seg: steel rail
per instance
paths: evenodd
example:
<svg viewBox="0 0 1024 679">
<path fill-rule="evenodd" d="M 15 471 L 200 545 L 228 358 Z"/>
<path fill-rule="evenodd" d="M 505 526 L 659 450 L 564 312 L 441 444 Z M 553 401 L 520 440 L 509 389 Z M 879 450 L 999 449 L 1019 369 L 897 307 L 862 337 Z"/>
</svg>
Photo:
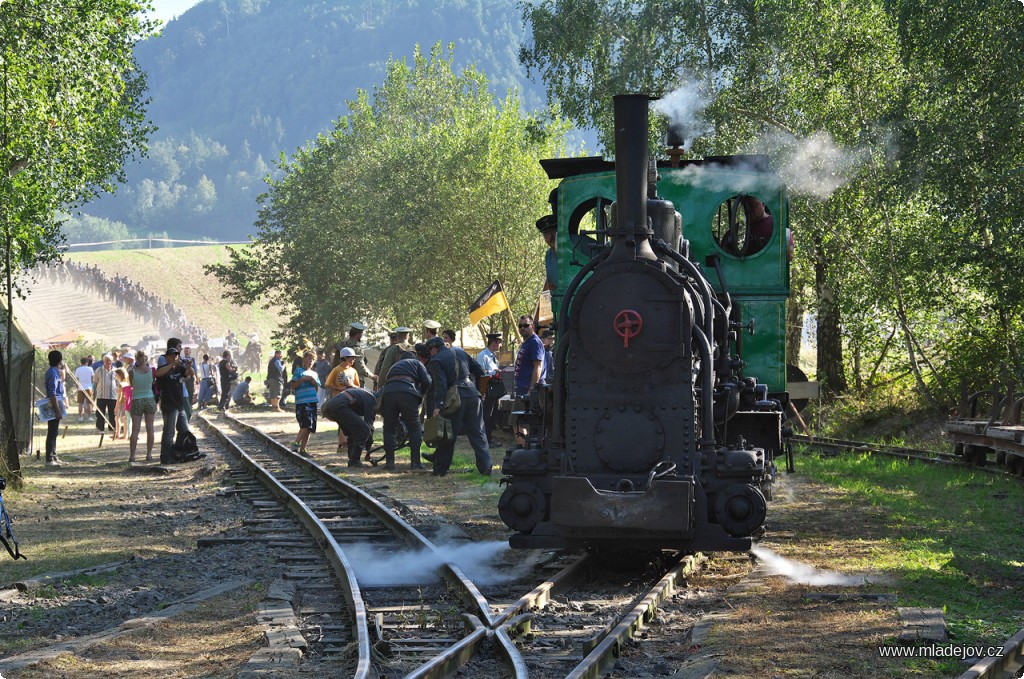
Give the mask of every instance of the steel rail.
<svg viewBox="0 0 1024 679">
<path fill-rule="evenodd" d="M 252 474 L 300 520 L 323 551 L 342 585 L 355 632 L 358 655 L 357 665 L 353 677 L 357 679 L 368 679 L 371 675 L 371 651 L 367 612 L 353 568 L 342 549 L 327 527 L 301 499 L 278 481 L 273 474 L 251 457 L 217 426 L 200 413 L 200 420 L 242 463 Z"/>
<path fill-rule="evenodd" d="M 427 662 L 407 676 L 428 679 L 444 677 L 469 660 L 484 639 L 490 636 L 497 623 L 489 604 L 476 586 L 456 564 L 445 560 L 439 567 L 441 576 L 473 610 L 473 614 L 465 616 L 468 624 L 472 629 L 464 638 Z M 241 421 L 227 412 L 221 415 L 234 426 L 260 439 L 263 443 L 302 467 L 332 488 L 343 494 L 383 523 L 394 533 L 413 547 L 436 552 L 440 550 L 429 539 L 371 495 L 357 486 L 342 479 L 311 459 L 295 453 L 257 427 Z M 509 658 L 519 654 L 514 644 L 508 647 L 498 639 L 502 654 Z M 218 429 L 204 417 L 204 421 L 219 433 Z"/>
<path fill-rule="evenodd" d="M 695 569 L 695 559 L 691 556 L 678 555 L 676 565 L 670 569 L 637 605 L 627 613 L 615 627 L 610 630 L 584 659 L 567 675 L 566 679 L 595 679 L 603 675 L 619 656 L 623 644 L 641 630 L 651 619 L 659 604 L 674 593 L 678 582 Z"/>
<path fill-rule="evenodd" d="M 956 679 L 1010 679 L 1021 676 L 1020 672 L 1024 665 L 1024 629 L 1022 629 L 1005 643 L 999 656 L 992 656 L 981 659 L 965 672 Z"/>
<path fill-rule="evenodd" d="M 794 434 L 791 440 L 820 447 L 831 448 L 841 451 L 873 453 L 878 453 L 889 456 L 932 463 L 943 463 L 960 464 L 958 456 L 952 454 L 925 450 L 870 443 L 825 437 L 800 435 Z"/>
<path fill-rule="evenodd" d="M 811 446 L 836 452 L 858 452 L 872 454 L 878 454 L 910 461 L 917 461 L 935 465 L 946 465 L 980 471 L 987 473 L 1013 477 L 1017 475 L 1003 467 L 996 465 L 973 466 L 965 462 L 961 456 L 955 454 L 854 441 L 824 437 L 799 435 L 793 434 L 793 441 L 807 444 Z"/>
<path fill-rule="evenodd" d="M 584 568 L 590 561 L 590 554 L 586 554 L 569 564 L 549 579 L 523 596 L 514 603 L 506 607 L 495 619 L 495 623 L 492 629 L 505 663 L 512 671 L 516 679 L 526 679 L 529 673 L 525 660 L 513 639 L 514 633 L 520 634 L 533 616 L 525 611 L 544 608 L 555 593 L 566 589 L 578 580 Z"/>
</svg>

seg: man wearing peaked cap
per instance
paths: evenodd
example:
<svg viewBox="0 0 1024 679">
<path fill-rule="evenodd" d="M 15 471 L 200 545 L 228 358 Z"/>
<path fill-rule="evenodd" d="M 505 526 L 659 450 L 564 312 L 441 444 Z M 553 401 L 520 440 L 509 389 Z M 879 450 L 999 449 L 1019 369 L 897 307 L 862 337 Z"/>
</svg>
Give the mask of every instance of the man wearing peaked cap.
<svg viewBox="0 0 1024 679">
<path fill-rule="evenodd" d="M 378 388 L 378 383 L 383 380 L 387 373 L 382 371 L 382 366 L 387 350 L 398 343 L 398 335 L 396 330 L 393 330 L 388 333 L 389 345 L 384 350 L 379 353 L 374 369 L 374 373 L 378 376 L 376 380 L 375 378 L 373 387 L 375 392 Z"/>
<path fill-rule="evenodd" d="M 440 323 L 436 321 L 428 319 L 423 322 L 423 338 L 424 342 L 432 338 L 437 336 L 438 332 L 441 327 Z"/>
<path fill-rule="evenodd" d="M 498 402 L 502 396 L 506 395 L 507 391 L 502 381 L 497 353 L 500 349 L 503 341 L 503 333 L 490 333 L 486 335 L 487 347 L 476 356 L 476 360 L 484 371 L 486 384 L 479 390 L 485 395 L 482 408 L 485 432 L 489 445 L 493 445 L 493 431 L 496 425 L 498 413 Z"/>
<path fill-rule="evenodd" d="M 371 372 L 366 363 L 364 352 L 364 345 L 362 341 L 362 337 L 366 327 L 363 323 L 357 322 L 350 323 L 349 336 L 346 340 L 341 341 L 337 346 L 339 353 L 342 348 L 349 347 L 355 352 L 356 360 L 354 366 L 359 376 L 361 385 L 369 385 L 372 380 L 376 380 L 377 376 Z"/>
<path fill-rule="evenodd" d="M 542 290 L 552 290 L 557 288 L 558 280 L 558 270 L 556 250 L 557 226 L 557 220 L 553 214 L 548 214 L 536 221 L 536 227 L 543 237 L 548 248 L 545 252 L 545 282 Z"/>
<path fill-rule="evenodd" d="M 410 341 L 410 336 L 412 329 L 405 326 L 398 326 L 394 330 L 397 339 L 396 343 L 388 347 L 381 355 L 377 368 L 378 384 L 383 385 L 386 381 L 386 379 L 391 367 L 398 361 L 403 352 L 414 352 L 414 348 Z"/>
</svg>

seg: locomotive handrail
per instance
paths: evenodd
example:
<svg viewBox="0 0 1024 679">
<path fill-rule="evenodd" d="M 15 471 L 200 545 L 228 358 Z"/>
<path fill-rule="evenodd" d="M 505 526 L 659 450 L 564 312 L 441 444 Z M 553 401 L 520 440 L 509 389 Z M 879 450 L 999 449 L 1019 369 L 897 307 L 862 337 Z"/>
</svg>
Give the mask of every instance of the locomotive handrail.
<svg viewBox="0 0 1024 679">
<path fill-rule="evenodd" d="M 565 364 L 569 341 L 556 342 L 555 363 L 555 373 L 553 377 L 553 382 L 556 386 L 552 417 L 552 443 L 556 446 L 560 447 L 564 446 L 564 428 L 565 376 Z M 557 333 L 557 337 L 568 337 L 567 317 L 570 303 L 575 292 L 589 273 L 600 263 L 607 259 L 611 249 L 606 248 L 579 270 L 571 282 L 563 295 L 559 311 Z"/>
<path fill-rule="evenodd" d="M 711 289 L 705 277 L 701 275 L 695 264 L 674 250 L 664 241 L 659 239 L 654 242 L 655 248 L 667 255 L 679 264 L 686 268 L 691 277 L 699 283 L 705 309 L 701 319 L 704 326 L 705 333 L 708 337 L 713 337 L 713 303 L 717 302 L 711 293 Z"/>
<path fill-rule="evenodd" d="M 714 377 L 713 355 L 709 338 L 697 327 L 693 326 L 691 334 L 697 342 L 698 348 L 701 354 L 702 366 L 701 374 L 702 384 L 702 396 L 705 402 L 702 406 L 702 419 L 701 446 L 702 450 L 713 449 L 715 445 L 714 434 L 714 411 L 712 402 Z"/>
</svg>

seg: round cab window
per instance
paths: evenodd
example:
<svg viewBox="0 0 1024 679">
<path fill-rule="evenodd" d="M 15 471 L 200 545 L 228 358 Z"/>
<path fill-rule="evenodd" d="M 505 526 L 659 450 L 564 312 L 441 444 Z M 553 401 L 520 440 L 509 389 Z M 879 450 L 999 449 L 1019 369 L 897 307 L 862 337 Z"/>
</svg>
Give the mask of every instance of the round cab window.
<svg viewBox="0 0 1024 679">
<path fill-rule="evenodd" d="M 758 253 L 770 243 L 774 229 L 774 219 L 763 202 L 752 195 L 739 195 L 724 201 L 719 207 L 713 222 L 713 235 L 717 243 L 726 253 L 738 257 L 745 257 Z"/>
</svg>

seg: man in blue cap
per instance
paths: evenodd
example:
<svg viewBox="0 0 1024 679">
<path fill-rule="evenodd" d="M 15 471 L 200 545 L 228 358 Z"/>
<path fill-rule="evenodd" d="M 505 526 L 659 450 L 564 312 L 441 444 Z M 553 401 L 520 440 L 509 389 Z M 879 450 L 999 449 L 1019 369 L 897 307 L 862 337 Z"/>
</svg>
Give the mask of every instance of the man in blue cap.
<svg viewBox="0 0 1024 679">
<path fill-rule="evenodd" d="M 432 381 L 432 387 L 428 394 L 427 412 L 436 418 L 440 415 L 449 387 L 456 384 L 461 402 L 458 411 L 450 416 L 452 424 L 453 440 L 439 443 L 432 457 L 422 456 L 433 463 L 433 476 L 445 476 L 451 464 L 454 452 L 455 440 L 460 434 L 465 434 L 474 450 L 477 469 L 482 475 L 490 475 L 492 464 L 483 424 L 480 395 L 475 382 L 484 374 L 478 363 L 459 347 L 448 348 L 441 337 L 433 337 L 424 344 L 431 356 L 427 369 Z"/>
</svg>

